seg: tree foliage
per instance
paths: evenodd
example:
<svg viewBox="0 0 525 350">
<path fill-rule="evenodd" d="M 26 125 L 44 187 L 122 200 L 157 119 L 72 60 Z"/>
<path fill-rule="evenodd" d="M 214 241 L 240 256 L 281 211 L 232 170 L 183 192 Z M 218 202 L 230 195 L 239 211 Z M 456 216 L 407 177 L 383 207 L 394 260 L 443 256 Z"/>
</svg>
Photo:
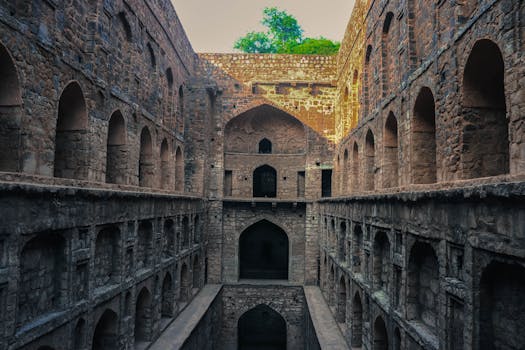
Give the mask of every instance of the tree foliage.
<svg viewBox="0 0 525 350">
<path fill-rule="evenodd" d="M 250 32 L 236 41 L 234 45 L 234 48 L 247 53 L 268 53 L 291 54 L 323 54 L 328 55 L 337 53 L 341 44 L 322 37 L 318 38 L 303 38 L 303 30 L 294 17 L 285 11 L 281 11 L 274 7 L 264 9 L 262 24 L 267 28 L 267 32 Z"/>
</svg>

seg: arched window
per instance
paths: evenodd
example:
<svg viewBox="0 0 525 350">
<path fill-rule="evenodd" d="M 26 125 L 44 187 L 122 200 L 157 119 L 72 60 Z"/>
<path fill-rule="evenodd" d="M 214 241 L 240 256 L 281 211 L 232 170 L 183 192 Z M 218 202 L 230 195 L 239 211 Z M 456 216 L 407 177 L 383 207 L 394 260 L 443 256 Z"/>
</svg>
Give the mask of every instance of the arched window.
<svg viewBox="0 0 525 350">
<path fill-rule="evenodd" d="M 0 107 L 2 111 L 0 114 L 0 171 L 20 171 L 20 166 L 19 162 L 20 154 L 20 142 L 19 138 L 20 130 L 21 101 L 20 88 L 16 67 L 8 51 L 4 46 L 0 44 Z"/>
<path fill-rule="evenodd" d="M 249 227 L 240 235 L 239 242 L 239 260 L 240 266 L 239 270 L 241 279 L 288 279 L 288 265 L 289 249 L 288 236 L 281 228 L 270 222 L 263 220 Z"/>
<path fill-rule="evenodd" d="M 151 221 L 144 221 L 139 224 L 138 231 L 138 240 L 136 254 L 137 268 L 138 270 L 149 267 L 153 261 L 153 229 Z"/>
<path fill-rule="evenodd" d="M 356 293 L 353 299 L 352 304 L 352 336 L 351 343 L 352 347 L 357 348 L 361 348 L 362 344 L 363 330 L 363 309 L 361 299 L 358 293 Z"/>
<path fill-rule="evenodd" d="M 391 263 L 390 250 L 391 245 L 388 237 L 385 232 L 378 232 L 375 236 L 373 247 L 373 279 L 374 289 L 383 291 L 386 295 L 389 292 Z"/>
<path fill-rule="evenodd" d="M 124 32 L 126 41 L 128 42 L 132 42 L 132 32 L 131 27 L 124 12 L 120 12 L 118 15 L 118 18 L 121 24 L 123 32 Z"/>
<path fill-rule="evenodd" d="M 271 141 L 266 138 L 264 138 L 259 142 L 258 153 L 263 154 L 271 154 L 272 152 L 272 145 Z"/>
<path fill-rule="evenodd" d="M 106 182 L 109 183 L 122 184 L 126 183 L 127 158 L 126 135 L 126 128 L 124 119 L 120 111 L 115 111 L 111 117 L 108 125 L 106 171 Z"/>
<path fill-rule="evenodd" d="M 435 104 L 432 92 L 428 87 L 423 87 L 420 91 L 415 102 L 412 128 L 412 148 L 411 161 L 412 183 L 417 184 L 427 184 L 436 182 L 436 136 L 435 113 Z"/>
<path fill-rule="evenodd" d="M 365 113 L 367 116 L 370 112 L 370 89 L 371 83 L 370 85 L 371 79 L 370 80 L 371 72 L 370 63 L 372 52 L 372 46 L 368 44 L 366 51 L 365 57 L 364 76 L 364 82 L 363 93 L 365 109 Z"/>
<path fill-rule="evenodd" d="M 355 191 L 359 190 L 360 186 L 360 166 L 359 151 L 359 147 L 357 143 L 358 142 L 354 142 L 352 156 L 352 189 Z"/>
<path fill-rule="evenodd" d="M 500 175 L 509 173 L 509 145 L 508 124 L 506 116 L 505 85 L 504 86 L 505 67 L 500 48 L 493 42 L 487 39 L 476 42 L 466 63 L 463 79 L 463 92 L 462 159 L 463 179 Z"/>
<path fill-rule="evenodd" d="M 264 197 L 273 198 L 277 196 L 277 173 L 275 169 L 268 165 L 264 165 L 254 170 L 253 176 L 253 197 Z"/>
<path fill-rule="evenodd" d="M 83 93 L 78 83 L 72 81 L 63 91 L 59 101 L 58 114 L 55 143 L 55 152 L 54 177 L 77 179 L 85 179 L 87 176 L 87 144 L 87 135 L 85 131 L 87 124 L 87 109 Z"/>
<path fill-rule="evenodd" d="M 184 262 L 181 267 L 180 274 L 180 281 L 179 300 L 182 302 L 186 302 L 189 300 L 190 294 L 190 287 L 189 274 L 187 265 Z"/>
<path fill-rule="evenodd" d="M 267 305 L 259 305 L 248 311 L 241 316 L 238 321 L 238 350 L 264 349 L 281 350 L 286 350 L 287 346 L 287 339 L 286 322 L 282 316 Z"/>
<path fill-rule="evenodd" d="M 346 304 L 347 300 L 346 299 L 346 283 L 344 277 L 341 277 L 339 283 L 338 297 L 337 304 L 337 321 L 342 324 L 346 323 Z"/>
<path fill-rule="evenodd" d="M 119 259 L 118 248 L 120 232 L 117 226 L 104 228 L 97 235 L 95 246 L 94 287 L 97 288 L 107 286 L 118 282 L 119 278 Z"/>
</svg>

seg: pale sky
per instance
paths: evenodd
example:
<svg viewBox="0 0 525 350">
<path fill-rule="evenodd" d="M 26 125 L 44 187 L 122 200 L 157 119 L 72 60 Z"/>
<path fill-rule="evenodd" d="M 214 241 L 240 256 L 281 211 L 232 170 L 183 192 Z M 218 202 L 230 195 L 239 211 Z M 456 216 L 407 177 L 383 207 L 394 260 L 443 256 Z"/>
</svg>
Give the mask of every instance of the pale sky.
<svg viewBox="0 0 525 350">
<path fill-rule="evenodd" d="M 233 44 L 235 40 L 250 31 L 263 31 L 264 27 L 260 23 L 264 7 L 277 7 L 281 10 L 285 10 L 297 18 L 298 22 L 304 30 L 305 37 L 317 37 L 322 36 L 332 40 L 341 41 L 352 11 L 354 0 L 172 0 L 177 13 L 196 52 L 214 52 L 218 53 L 233 52 Z"/>
</svg>

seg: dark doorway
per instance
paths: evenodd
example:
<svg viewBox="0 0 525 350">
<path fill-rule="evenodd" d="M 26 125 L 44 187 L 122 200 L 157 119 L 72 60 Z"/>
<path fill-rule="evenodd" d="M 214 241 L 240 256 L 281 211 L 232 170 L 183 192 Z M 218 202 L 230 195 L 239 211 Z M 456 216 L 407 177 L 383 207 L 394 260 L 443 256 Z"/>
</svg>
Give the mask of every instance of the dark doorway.
<svg viewBox="0 0 525 350">
<path fill-rule="evenodd" d="M 268 197 L 272 198 L 276 197 L 277 191 L 277 173 L 275 169 L 267 165 L 263 165 L 255 170 L 253 174 L 253 197 Z"/>
<path fill-rule="evenodd" d="M 287 337 L 286 327 L 286 323 L 282 316 L 266 305 L 259 305 L 248 311 L 241 316 L 238 322 L 238 350 L 285 350 Z"/>
<path fill-rule="evenodd" d="M 240 279 L 288 279 L 288 256 L 289 247 L 288 238 L 285 232 L 277 226 L 265 220 L 263 220 L 247 228 L 240 236 L 239 243 Z"/>
<path fill-rule="evenodd" d="M 332 193 L 332 171 L 333 170 L 330 169 L 326 170 L 322 170 L 322 197 L 331 197 Z"/>
</svg>

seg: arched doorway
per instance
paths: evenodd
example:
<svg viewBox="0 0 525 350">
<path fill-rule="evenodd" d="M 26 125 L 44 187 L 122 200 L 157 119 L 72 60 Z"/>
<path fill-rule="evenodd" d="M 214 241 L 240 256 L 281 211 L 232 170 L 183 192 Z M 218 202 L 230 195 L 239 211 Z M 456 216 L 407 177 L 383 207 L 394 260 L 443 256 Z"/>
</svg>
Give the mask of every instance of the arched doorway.
<svg viewBox="0 0 525 350">
<path fill-rule="evenodd" d="M 239 247 L 240 279 L 288 279 L 288 267 L 289 245 L 287 234 L 278 226 L 266 220 L 262 220 L 246 229 L 241 235 L 239 239 Z"/>
<path fill-rule="evenodd" d="M 253 177 L 253 197 L 265 197 L 272 198 L 276 197 L 277 193 L 277 174 L 276 170 L 272 166 L 264 165 L 254 170 Z"/>
<path fill-rule="evenodd" d="M 373 335 L 374 333 L 373 344 L 373 350 L 388 350 L 389 346 L 388 339 L 388 335 L 385 323 L 381 316 L 378 316 L 374 323 L 374 330 Z"/>
<path fill-rule="evenodd" d="M 111 350 L 118 349 L 118 317 L 116 313 L 111 310 L 107 309 L 103 314 L 99 320 L 96 326 L 93 338 L 92 347 L 93 350 Z"/>
<path fill-rule="evenodd" d="M 283 317 L 271 308 L 266 305 L 259 305 L 245 313 L 239 318 L 238 325 L 238 350 L 286 350 L 287 336 L 286 323 Z"/>
</svg>

